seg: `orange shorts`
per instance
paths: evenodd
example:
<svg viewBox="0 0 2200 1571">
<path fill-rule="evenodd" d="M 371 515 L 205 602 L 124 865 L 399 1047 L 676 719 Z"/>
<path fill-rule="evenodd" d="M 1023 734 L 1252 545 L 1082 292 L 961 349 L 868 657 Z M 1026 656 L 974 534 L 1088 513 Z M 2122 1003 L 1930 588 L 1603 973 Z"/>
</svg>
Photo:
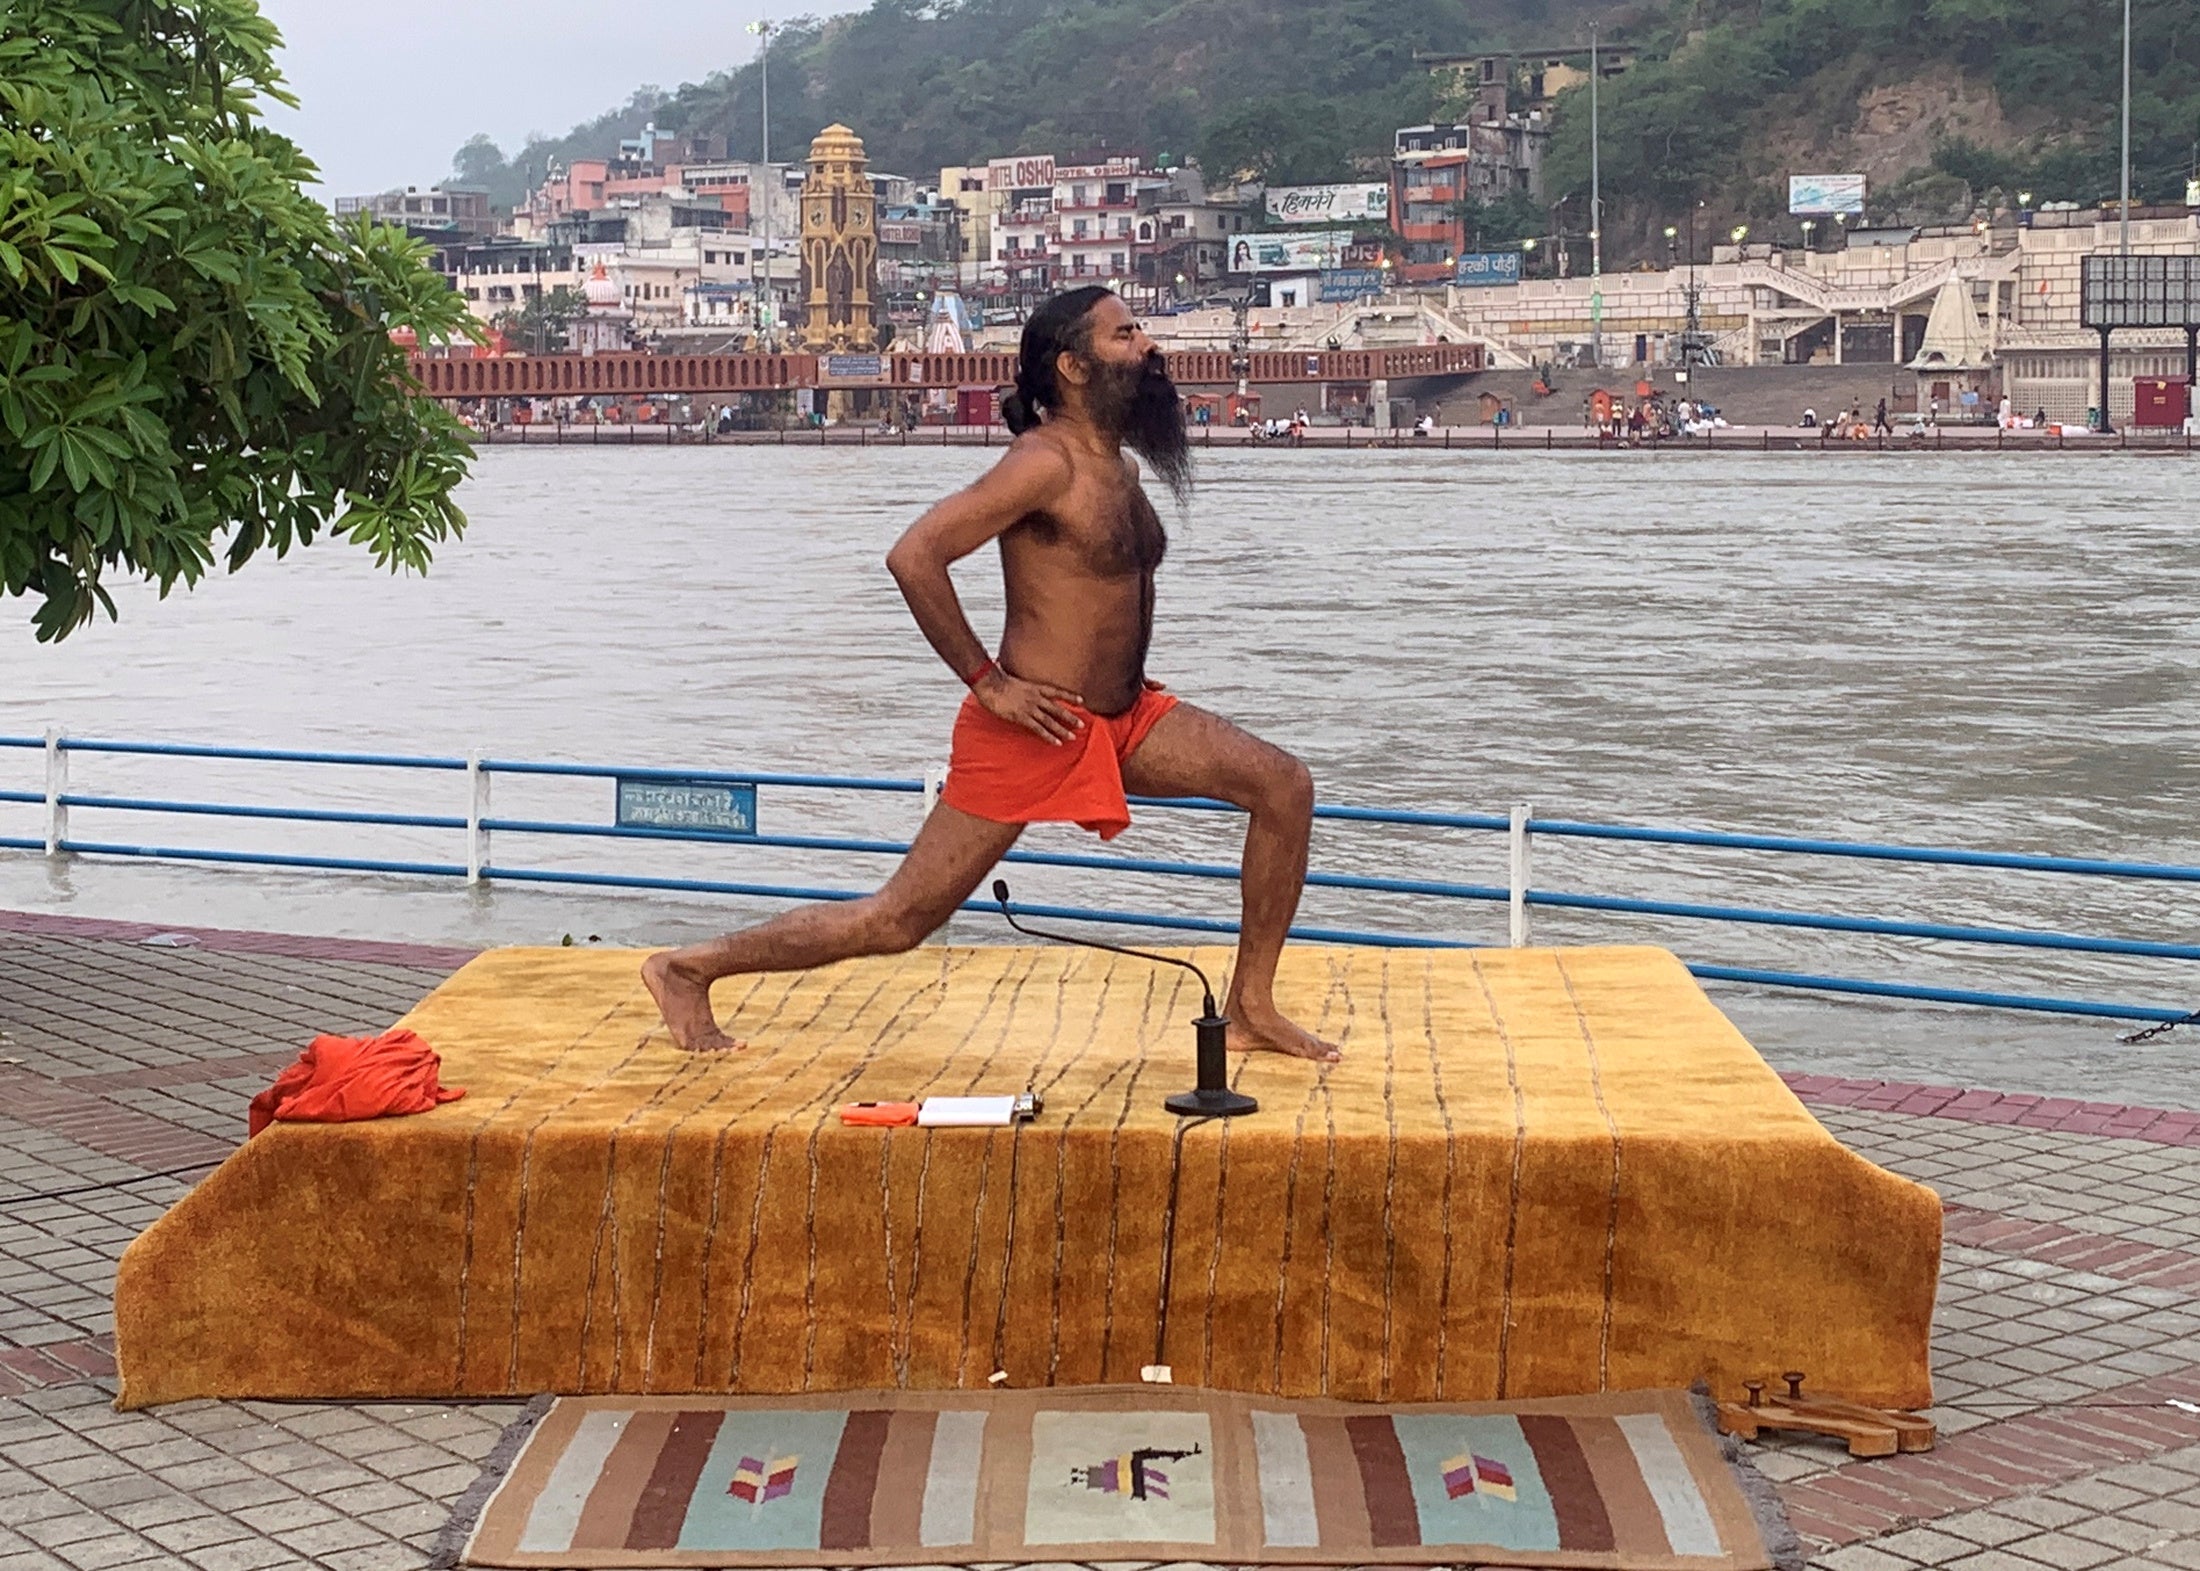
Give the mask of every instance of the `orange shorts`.
<svg viewBox="0 0 2200 1571">
<path fill-rule="evenodd" d="M 1175 696 L 1149 685 L 1127 711 L 1108 717 L 1077 709 L 1085 724 L 1075 739 L 1057 745 L 988 712 L 971 696 L 964 699 L 953 730 L 949 770 L 940 800 L 964 813 L 1002 823 L 1069 821 L 1111 840 L 1131 823 L 1120 766 L 1139 746 L 1156 723 L 1180 702 Z"/>
</svg>

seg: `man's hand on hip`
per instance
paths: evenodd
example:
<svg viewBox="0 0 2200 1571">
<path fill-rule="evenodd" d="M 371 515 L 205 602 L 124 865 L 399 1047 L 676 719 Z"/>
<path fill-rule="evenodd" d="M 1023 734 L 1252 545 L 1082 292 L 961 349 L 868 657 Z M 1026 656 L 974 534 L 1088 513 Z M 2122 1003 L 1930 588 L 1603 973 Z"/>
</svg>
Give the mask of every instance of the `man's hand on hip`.
<svg viewBox="0 0 2200 1571">
<path fill-rule="evenodd" d="M 995 666 L 971 691 L 980 705 L 997 718 L 1022 727 L 1056 745 L 1075 739 L 1085 722 L 1072 706 L 1082 705 L 1081 696 L 1051 684 L 1017 678 Z"/>
</svg>

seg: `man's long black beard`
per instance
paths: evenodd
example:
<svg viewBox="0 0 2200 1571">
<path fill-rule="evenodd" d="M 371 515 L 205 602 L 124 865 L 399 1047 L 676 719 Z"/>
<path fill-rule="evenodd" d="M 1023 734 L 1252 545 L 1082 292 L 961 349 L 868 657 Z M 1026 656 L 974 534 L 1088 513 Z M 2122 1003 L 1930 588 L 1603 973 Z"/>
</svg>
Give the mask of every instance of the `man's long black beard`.
<svg viewBox="0 0 2200 1571">
<path fill-rule="evenodd" d="M 1158 351 L 1138 366 L 1098 364 L 1088 395 L 1088 406 L 1098 424 L 1144 460 L 1167 486 L 1180 505 L 1189 501 L 1192 478 L 1191 448 L 1182 417 L 1180 398 Z"/>
</svg>

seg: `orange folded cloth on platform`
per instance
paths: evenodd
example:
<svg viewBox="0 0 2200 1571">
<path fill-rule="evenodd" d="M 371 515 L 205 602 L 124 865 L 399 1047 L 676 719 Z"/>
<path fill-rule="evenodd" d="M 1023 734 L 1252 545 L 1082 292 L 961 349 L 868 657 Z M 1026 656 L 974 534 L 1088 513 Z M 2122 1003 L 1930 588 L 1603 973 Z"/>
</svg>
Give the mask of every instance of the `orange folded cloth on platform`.
<svg viewBox="0 0 2200 1571">
<path fill-rule="evenodd" d="M 419 1035 L 409 1030 L 394 1030 L 374 1037 L 358 1038 L 324 1035 L 315 1038 L 296 1062 L 282 1071 L 272 1086 L 251 1099 L 248 1123 L 249 1134 L 255 1136 L 274 1121 L 345 1122 L 422 1112 L 465 1095 L 463 1090 L 439 1085 L 440 1058 Z"/>
<path fill-rule="evenodd" d="M 1129 826 L 1130 816 L 1120 766 L 1179 699 L 1149 683 L 1129 709 L 1115 715 L 1100 715 L 1072 706 L 1086 723 L 1072 741 L 1056 744 L 990 713 L 971 696 L 964 699 L 953 730 L 949 769 L 941 800 L 961 811 L 1000 823 L 1069 821 L 1110 840 Z"/>
</svg>

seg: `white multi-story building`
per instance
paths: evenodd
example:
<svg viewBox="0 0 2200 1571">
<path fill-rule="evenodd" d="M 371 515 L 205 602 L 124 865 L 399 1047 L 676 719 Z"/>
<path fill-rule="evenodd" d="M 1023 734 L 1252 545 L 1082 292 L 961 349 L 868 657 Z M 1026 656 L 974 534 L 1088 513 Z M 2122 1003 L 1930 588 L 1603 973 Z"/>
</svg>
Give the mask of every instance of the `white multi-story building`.
<svg viewBox="0 0 2200 1571">
<path fill-rule="evenodd" d="M 1053 187 L 1055 282 L 1064 285 L 1136 278 L 1140 254 L 1153 251 L 1153 239 L 1140 243 L 1137 222 L 1143 193 L 1165 189 L 1168 177 L 1141 169 L 1138 158 L 1122 157 L 1091 165 L 1056 165 Z"/>
<path fill-rule="evenodd" d="M 1133 233 L 1138 246 L 1133 266 L 1140 283 L 1160 295 L 1196 297 L 1204 288 L 1228 282 L 1227 245 L 1231 238 L 1256 227 L 1255 194 L 1232 189 L 1209 192 L 1198 168 L 1170 169 L 1157 187 L 1143 191 Z"/>
<path fill-rule="evenodd" d="M 503 237 L 474 245 L 446 247 L 442 254 L 446 276 L 476 316 L 486 321 L 523 308 L 528 300 L 563 288 L 582 294 L 599 262 L 635 336 L 645 339 L 669 330 L 700 325 L 755 332 L 755 301 L 767 275 L 778 307 L 770 321 L 781 325 L 800 304 L 799 210 L 791 201 L 775 211 L 785 227 L 775 225 L 768 267 L 762 233 L 742 229 L 745 212 L 728 212 L 704 194 L 676 187 L 611 199 L 598 209 L 568 215 L 531 240 Z M 748 175 L 762 166 L 718 165 Z"/>
<path fill-rule="evenodd" d="M 622 238 L 572 241 L 498 240 L 445 250 L 446 277 L 476 316 L 487 322 L 562 288 L 581 294 L 599 262 L 637 333 L 646 334 L 683 325 L 688 320 L 690 291 L 699 284 L 749 288 L 757 264 L 750 237 L 733 230 L 670 225 L 650 216 L 651 204 L 645 203 L 630 218 Z M 797 269 L 791 257 L 782 257 L 775 271 L 784 296 L 791 290 Z"/>
<path fill-rule="evenodd" d="M 936 201 L 956 207 L 963 213 L 955 262 L 960 280 L 975 283 L 980 270 L 993 259 L 992 242 L 993 224 L 1006 193 L 993 190 L 989 183 L 989 166 L 946 166 L 940 170 Z"/>
<path fill-rule="evenodd" d="M 1017 294 L 1040 294 L 1051 288 L 1056 260 L 1053 242 L 1055 161 L 1049 154 L 991 160 L 987 166 L 986 191 L 993 207 L 985 281 Z"/>
<path fill-rule="evenodd" d="M 750 161 L 719 160 L 682 166 L 676 171 L 675 188 L 693 197 L 719 200 L 735 218 L 733 226 L 759 236 L 764 230 L 768 201 L 771 232 L 778 237 L 800 234 L 799 196 L 807 165 L 775 162 L 768 166 Z"/>
</svg>

